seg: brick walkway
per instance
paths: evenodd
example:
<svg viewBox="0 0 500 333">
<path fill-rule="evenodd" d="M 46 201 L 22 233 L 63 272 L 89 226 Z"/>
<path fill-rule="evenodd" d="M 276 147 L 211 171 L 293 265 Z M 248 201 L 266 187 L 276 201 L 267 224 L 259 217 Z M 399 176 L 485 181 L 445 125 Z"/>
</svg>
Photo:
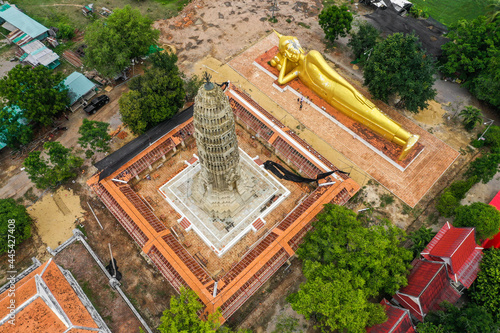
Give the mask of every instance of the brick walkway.
<svg viewBox="0 0 500 333">
<path fill-rule="evenodd" d="M 239 73 L 295 118 L 355 164 L 365 171 L 408 205 L 414 207 L 460 154 L 443 142 L 430 134 L 389 106 L 379 101 L 374 101 L 378 107 L 410 132 L 421 135 L 419 142 L 425 147 L 420 155 L 407 167 L 405 171 L 401 171 L 323 115 L 306 103 L 300 111 L 296 95 L 289 91 L 280 92 L 273 85 L 274 79 L 252 63 L 261 55 L 278 44 L 278 40 L 275 35 L 271 34 L 229 62 L 229 66 Z M 364 89 L 352 84 L 364 94 L 369 95 Z"/>
</svg>

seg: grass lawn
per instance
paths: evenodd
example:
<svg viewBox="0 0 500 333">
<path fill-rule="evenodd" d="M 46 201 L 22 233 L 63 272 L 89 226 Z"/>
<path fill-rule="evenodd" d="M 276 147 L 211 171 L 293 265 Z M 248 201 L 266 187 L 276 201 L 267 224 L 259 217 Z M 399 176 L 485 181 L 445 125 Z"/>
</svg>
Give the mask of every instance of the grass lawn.
<svg viewBox="0 0 500 333">
<path fill-rule="evenodd" d="M 143 15 L 148 15 L 154 20 L 169 18 L 177 15 L 182 6 L 188 2 L 187 0 L 144 0 L 140 1 L 134 0 L 11 0 L 10 2 L 15 4 L 23 10 L 30 16 L 48 27 L 52 26 L 59 22 L 69 23 L 77 29 L 84 30 L 86 26 L 93 21 L 89 18 L 84 16 L 81 9 L 83 5 L 94 4 L 94 10 L 100 11 L 101 6 L 112 10 L 117 8 L 121 8 L 128 4 L 135 8 L 139 9 Z M 96 14 L 97 19 L 102 17 L 98 14 Z"/>
<path fill-rule="evenodd" d="M 423 9 L 433 18 L 442 23 L 448 26 L 451 24 L 456 22 L 460 19 L 473 19 L 480 15 L 483 15 L 487 12 L 486 7 L 490 2 L 490 0 L 411 0 L 418 8 Z"/>
</svg>

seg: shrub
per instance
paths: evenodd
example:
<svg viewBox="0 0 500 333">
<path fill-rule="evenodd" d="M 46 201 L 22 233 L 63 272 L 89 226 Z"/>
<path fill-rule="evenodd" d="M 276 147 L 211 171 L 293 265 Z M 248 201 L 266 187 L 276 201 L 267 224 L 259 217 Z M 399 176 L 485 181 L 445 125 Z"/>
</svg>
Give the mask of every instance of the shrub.
<svg viewBox="0 0 500 333">
<path fill-rule="evenodd" d="M 423 225 L 422 227 L 412 233 L 407 237 L 412 240 L 413 244 L 411 248 L 410 248 L 413 253 L 414 258 L 415 257 L 421 253 L 436 234 L 431 228 L 427 228 Z"/>
<path fill-rule="evenodd" d="M 30 237 L 32 220 L 28 214 L 24 206 L 16 203 L 14 199 L 10 198 L 8 199 L 0 199 L 0 254 L 13 250 L 24 240 Z M 16 222 L 8 223 L 10 222 L 14 221 Z"/>
<path fill-rule="evenodd" d="M 454 215 L 457 208 L 460 207 L 460 200 L 456 197 L 453 194 L 449 189 L 445 189 L 445 190 L 440 196 L 438 200 L 438 203 L 436 207 L 441 216 L 448 217 L 450 217 Z"/>
<path fill-rule="evenodd" d="M 467 172 L 467 176 L 476 176 L 478 181 L 482 181 L 485 184 L 492 180 L 495 175 L 498 171 L 498 166 L 500 162 L 500 154 L 496 153 L 492 154 L 488 154 L 478 158 L 471 163 Z"/>
<path fill-rule="evenodd" d="M 490 147 L 491 148 L 500 148 L 500 126 L 493 125 L 488 129 L 484 135 L 484 143 L 485 145 Z"/>
<path fill-rule="evenodd" d="M 478 176 L 474 176 L 466 180 L 462 180 L 456 181 L 451 184 L 449 188 L 451 192 L 457 199 L 461 200 L 465 198 L 465 196 L 472 186 L 478 182 Z"/>
</svg>

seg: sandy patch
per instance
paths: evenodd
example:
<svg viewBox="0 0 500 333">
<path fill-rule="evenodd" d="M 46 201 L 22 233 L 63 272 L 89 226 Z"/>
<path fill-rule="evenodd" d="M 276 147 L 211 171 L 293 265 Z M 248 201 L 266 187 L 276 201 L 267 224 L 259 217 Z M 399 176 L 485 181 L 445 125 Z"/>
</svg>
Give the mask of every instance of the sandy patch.
<svg viewBox="0 0 500 333">
<path fill-rule="evenodd" d="M 35 222 L 40 237 L 43 243 L 53 249 L 72 236 L 72 231 L 75 227 L 78 219 L 82 217 L 84 212 L 80 204 L 80 200 L 79 196 L 75 195 L 72 190 L 59 189 L 56 193 L 50 194 L 47 193 L 43 198 L 28 209 L 28 212 Z"/>
<path fill-rule="evenodd" d="M 420 123 L 423 123 L 429 125 L 440 125 L 443 121 L 443 117 L 446 112 L 447 111 L 442 108 L 441 104 L 433 100 L 429 102 L 429 107 L 421 111 L 413 116 L 414 119 Z"/>
</svg>

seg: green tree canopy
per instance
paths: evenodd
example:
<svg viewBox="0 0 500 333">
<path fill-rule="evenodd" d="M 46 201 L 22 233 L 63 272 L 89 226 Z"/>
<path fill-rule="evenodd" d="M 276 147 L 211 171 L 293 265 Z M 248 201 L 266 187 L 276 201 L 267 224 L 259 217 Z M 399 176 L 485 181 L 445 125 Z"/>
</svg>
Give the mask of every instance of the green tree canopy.
<svg viewBox="0 0 500 333">
<path fill-rule="evenodd" d="M 452 75 L 458 72 L 462 80 L 469 80 L 477 76 L 481 71 L 487 67 L 492 52 L 500 47 L 500 31 L 496 31 L 496 25 L 492 23 L 487 23 L 486 17 L 481 16 L 471 21 L 463 19 L 450 26 L 447 35 L 450 41 L 442 46 L 443 53 L 441 59 L 441 69 L 445 74 Z"/>
<path fill-rule="evenodd" d="M 319 15 L 319 24 L 323 30 L 325 34 L 325 38 L 332 43 L 340 36 L 345 38 L 351 29 L 351 23 L 353 19 L 352 13 L 349 12 L 349 8 L 347 6 L 343 5 L 339 7 L 335 5 L 330 6 L 330 7 L 323 9 Z"/>
<path fill-rule="evenodd" d="M 368 298 L 374 295 L 365 287 L 365 280 L 353 271 L 337 268 L 333 262 L 327 265 L 305 259 L 303 270 L 307 282 L 301 285 L 299 291 L 290 295 L 287 299 L 295 311 L 304 315 L 307 320 L 314 318 L 320 323 L 320 327 L 347 332 L 366 332 L 366 327 L 381 323 L 387 320 L 385 312 L 381 305 L 369 302 Z"/>
<path fill-rule="evenodd" d="M 111 138 L 108 132 L 109 124 L 107 123 L 96 121 L 92 121 L 85 118 L 84 117 L 83 122 L 78 131 L 80 135 L 78 139 L 78 143 L 86 150 L 86 155 L 88 159 L 93 156 L 95 152 L 104 152 L 109 150 L 109 141 Z"/>
<path fill-rule="evenodd" d="M 171 118 L 179 109 L 184 103 L 185 98 L 184 83 L 175 64 L 177 57 L 174 55 L 165 55 L 157 57 L 158 61 L 153 63 L 153 67 L 146 69 L 144 75 L 136 77 L 130 81 L 130 91 L 122 96 L 119 101 L 121 117 L 123 122 L 127 124 L 134 133 L 141 134 L 162 121 Z M 170 66 L 173 60 L 174 65 Z"/>
<path fill-rule="evenodd" d="M 25 240 L 31 236 L 31 229 L 32 219 L 28 214 L 24 206 L 16 203 L 14 199 L 10 198 L 6 199 L 0 199 L 0 254 L 7 252 L 10 249 L 9 244 L 14 244 L 14 249 Z M 9 221 L 16 221 L 12 224 L 14 227 L 9 228 Z M 15 243 L 11 243 L 13 239 Z M 11 242 L 8 242 L 10 238 Z"/>
<path fill-rule="evenodd" d="M 356 59 L 359 59 L 361 63 L 365 62 L 372 50 L 377 43 L 380 33 L 376 28 L 364 20 L 360 25 L 358 32 L 352 34 L 351 38 L 348 43 L 352 50 Z"/>
<path fill-rule="evenodd" d="M 413 244 L 411 248 L 414 258 L 420 255 L 420 254 L 436 234 L 431 228 L 427 228 L 423 226 L 418 229 L 410 234 L 408 238 L 412 240 Z"/>
<path fill-rule="evenodd" d="M 182 288 L 180 292 L 180 295 L 171 297 L 170 302 L 170 308 L 165 310 L 161 318 L 161 323 L 158 329 L 160 333 L 215 333 L 217 329 L 220 325 L 218 320 L 219 313 L 209 316 L 208 320 L 204 321 L 199 318 L 197 312 L 203 308 L 203 305 L 198 301 L 198 297 L 194 291 Z"/>
<path fill-rule="evenodd" d="M 131 5 L 127 5 L 123 8 L 114 10 L 113 14 L 104 20 L 99 20 L 95 22 L 88 27 L 84 38 L 87 45 L 85 60 L 86 66 L 94 68 L 106 77 L 111 77 L 119 73 L 131 64 L 131 59 L 146 55 L 150 46 L 155 44 L 159 36 L 159 31 L 152 29 L 152 25 L 153 21 L 149 18 L 141 15 L 139 9 L 132 9 Z"/>
<path fill-rule="evenodd" d="M 15 108 L 16 106 L 23 111 L 23 117 L 41 124 L 45 126 L 50 125 L 53 117 L 63 111 L 69 103 L 69 98 L 67 92 L 67 88 L 61 85 L 64 75 L 60 72 L 56 72 L 43 66 L 38 66 L 34 68 L 30 66 L 17 65 L 4 76 L 0 81 L 0 97 L 4 99 L 9 107 Z"/>
<path fill-rule="evenodd" d="M 499 167 L 500 159 L 500 153 L 495 153 L 493 154 L 487 154 L 476 159 L 469 165 L 469 169 L 467 171 L 467 176 L 476 176 L 478 180 L 483 182 L 485 184 L 492 180 L 498 171 Z"/>
<path fill-rule="evenodd" d="M 23 116 L 23 112 L 16 112 L 17 109 L 14 109 L 10 107 L 3 107 L 0 103 L 0 142 L 4 143 L 8 146 L 12 148 L 17 148 L 22 145 L 26 145 L 32 140 L 33 136 L 33 130 L 31 126 L 29 126 L 28 122 Z"/>
<path fill-rule="evenodd" d="M 419 324 L 417 327 L 417 332 L 426 332 L 469 333 L 498 333 L 500 327 L 491 314 L 485 308 L 472 303 L 461 308 L 459 308 L 449 303 L 444 303 L 443 305 L 445 309 L 444 311 L 431 312 L 425 317 L 426 325 Z"/>
<path fill-rule="evenodd" d="M 406 276 L 410 267 L 408 263 L 412 260 L 412 252 L 400 245 L 405 238 L 404 231 L 390 224 L 374 226 L 367 228 L 357 219 L 354 212 L 342 206 L 326 205 L 324 212 L 318 215 L 318 220 L 315 224 L 315 229 L 305 237 L 305 241 L 296 252 L 300 259 L 316 261 L 325 264 L 334 262 L 339 269 L 348 269 L 365 280 L 364 287 L 371 290 L 374 295 L 383 292 L 391 294 L 407 284 Z"/>
<path fill-rule="evenodd" d="M 469 205 L 465 205 L 456 209 L 455 214 L 455 219 L 453 225 L 456 227 L 476 227 L 476 239 L 479 241 L 490 238 L 499 232 L 500 226 L 500 212 L 493 206 L 480 202 L 476 202 Z"/>
<path fill-rule="evenodd" d="M 472 302 L 484 307 L 493 315 L 497 322 L 500 322 L 500 249 L 491 248 L 483 251 L 483 256 L 477 278 L 473 284 L 470 293 L 470 295 Z"/>
<path fill-rule="evenodd" d="M 389 36 L 381 42 L 375 45 L 370 57 L 366 62 L 364 69 L 365 85 L 367 85 L 371 94 L 376 98 L 381 100 L 387 103 L 390 96 L 397 94 L 400 98 L 398 105 L 407 109 L 412 112 L 416 113 L 428 106 L 428 101 L 432 99 L 436 96 L 436 90 L 433 89 L 435 69 L 433 60 L 425 53 L 417 36 L 413 34 L 409 35 L 404 35 L 401 33 L 396 33 Z"/>
<path fill-rule="evenodd" d="M 303 261 L 303 271 L 308 280 L 301 287 L 298 293 L 293 294 L 288 298 L 294 310 L 304 315 L 308 318 L 314 316 L 324 326 L 341 331 L 345 329 L 351 332 L 361 332 L 368 326 L 383 322 L 386 318 L 382 307 L 368 302 L 368 298 L 373 297 L 383 292 L 391 294 L 401 287 L 407 284 L 406 276 L 409 270 L 409 262 L 412 258 L 411 251 L 400 246 L 405 236 L 403 231 L 387 223 L 366 227 L 356 218 L 356 214 L 346 208 L 329 204 L 325 206 L 324 212 L 318 215 L 313 231 L 307 234 L 302 245 L 297 249 L 297 254 Z"/>
<path fill-rule="evenodd" d="M 480 16 L 471 21 L 461 20 L 450 26 L 447 35 L 450 41 L 442 46 L 443 53 L 440 61 L 441 65 L 441 69 L 445 74 L 453 76 L 457 74 L 461 80 L 465 80 L 464 84 L 477 98 L 485 101 L 497 107 L 500 107 L 500 94 L 497 93 L 500 89 L 500 31 L 497 20 L 489 20 L 484 16 Z"/>
<path fill-rule="evenodd" d="M 42 158 L 40 151 L 35 151 L 29 154 L 24 160 L 23 165 L 25 167 L 31 181 L 35 184 L 37 188 L 43 189 L 49 187 L 54 187 L 66 180 L 77 176 L 75 169 L 80 167 L 83 163 L 83 159 L 72 154 L 71 153 L 71 149 L 65 147 L 58 142 L 45 142 L 43 146 L 48 156 L 48 161 L 46 158 Z"/>
</svg>

